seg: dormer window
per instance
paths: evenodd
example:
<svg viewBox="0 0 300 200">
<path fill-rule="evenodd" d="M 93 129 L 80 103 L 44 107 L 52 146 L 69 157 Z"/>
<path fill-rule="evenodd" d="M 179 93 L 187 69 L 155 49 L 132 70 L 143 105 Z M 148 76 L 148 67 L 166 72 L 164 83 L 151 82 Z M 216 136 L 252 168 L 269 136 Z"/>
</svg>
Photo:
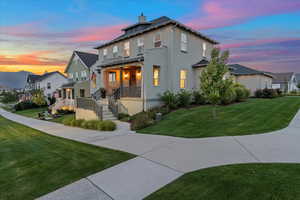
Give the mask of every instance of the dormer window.
<svg viewBox="0 0 300 200">
<path fill-rule="evenodd" d="M 157 33 L 154 38 L 154 47 L 157 48 L 162 46 L 161 38 L 161 34 L 159 33 Z"/>
<path fill-rule="evenodd" d="M 181 51 L 186 52 L 187 52 L 187 34 L 185 33 L 181 33 Z"/>
<path fill-rule="evenodd" d="M 143 53 L 144 47 L 144 38 L 139 38 L 137 39 L 138 53 Z"/>
<path fill-rule="evenodd" d="M 125 42 L 124 45 L 124 55 L 125 57 L 129 57 L 130 55 L 130 42 Z"/>
<path fill-rule="evenodd" d="M 113 49 L 113 56 L 115 59 L 118 55 L 118 46 L 114 46 Z"/>
<path fill-rule="evenodd" d="M 206 55 L 207 45 L 204 41 L 202 46 L 204 47 L 202 47 L 203 51 L 203 55 L 201 56 L 206 57 Z"/>
<path fill-rule="evenodd" d="M 107 49 L 104 49 L 103 52 L 103 58 L 106 58 L 107 56 Z"/>
</svg>

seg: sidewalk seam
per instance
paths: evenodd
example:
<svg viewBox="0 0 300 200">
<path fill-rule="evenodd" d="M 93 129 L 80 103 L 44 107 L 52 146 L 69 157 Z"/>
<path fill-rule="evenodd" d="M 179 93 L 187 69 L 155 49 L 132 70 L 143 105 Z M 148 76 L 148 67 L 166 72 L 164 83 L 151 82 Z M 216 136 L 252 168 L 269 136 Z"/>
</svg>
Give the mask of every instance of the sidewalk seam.
<svg viewBox="0 0 300 200">
<path fill-rule="evenodd" d="M 91 180 L 87 177 L 83 178 L 85 179 L 90 183 L 98 190 L 101 192 L 102 192 L 108 196 L 110 198 L 112 199 L 110 200 L 114 200 L 114 198 L 107 193 L 97 185 Z"/>
<path fill-rule="evenodd" d="M 168 168 L 169 169 L 178 173 L 182 174 L 182 175 L 186 173 L 186 172 L 181 171 L 168 166 L 168 165 L 163 164 L 156 161 L 154 161 L 145 157 L 141 156 L 137 156 L 139 157 L 149 161 L 156 164 L 161 166 L 164 167 Z"/>
<path fill-rule="evenodd" d="M 237 138 L 233 137 L 232 137 L 244 150 L 250 154 L 253 158 L 259 162 L 262 162 L 260 160 L 256 155 L 246 148 L 246 146 L 241 143 Z"/>
</svg>

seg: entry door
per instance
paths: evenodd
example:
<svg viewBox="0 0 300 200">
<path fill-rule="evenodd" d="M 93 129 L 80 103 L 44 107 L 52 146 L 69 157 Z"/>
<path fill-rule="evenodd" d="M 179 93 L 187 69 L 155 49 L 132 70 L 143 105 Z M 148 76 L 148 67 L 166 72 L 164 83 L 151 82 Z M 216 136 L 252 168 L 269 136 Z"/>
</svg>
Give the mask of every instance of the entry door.
<svg viewBox="0 0 300 200">
<path fill-rule="evenodd" d="M 129 85 L 130 87 L 135 86 L 136 86 L 136 71 L 135 70 L 131 70 L 130 73 Z"/>
</svg>

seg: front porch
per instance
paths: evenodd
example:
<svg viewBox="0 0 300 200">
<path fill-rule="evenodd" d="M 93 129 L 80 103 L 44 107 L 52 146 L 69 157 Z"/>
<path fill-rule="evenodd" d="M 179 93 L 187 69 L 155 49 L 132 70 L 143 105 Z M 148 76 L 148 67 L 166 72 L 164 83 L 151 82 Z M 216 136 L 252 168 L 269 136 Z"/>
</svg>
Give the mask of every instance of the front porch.
<svg viewBox="0 0 300 200">
<path fill-rule="evenodd" d="M 116 99 L 127 98 L 141 98 L 142 96 L 142 68 L 141 64 L 136 64 L 134 65 L 130 65 L 114 67 L 111 67 L 103 70 L 103 81 L 104 87 L 106 91 L 107 96 L 112 96 Z"/>
<path fill-rule="evenodd" d="M 57 111 L 58 110 L 62 110 L 75 111 L 75 95 L 74 84 L 76 83 L 70 83 L 63 85 L 58 91 L 56 101 L 56 103 L 51 107 L 51 111 L 54 115 Z"/>
</svg>

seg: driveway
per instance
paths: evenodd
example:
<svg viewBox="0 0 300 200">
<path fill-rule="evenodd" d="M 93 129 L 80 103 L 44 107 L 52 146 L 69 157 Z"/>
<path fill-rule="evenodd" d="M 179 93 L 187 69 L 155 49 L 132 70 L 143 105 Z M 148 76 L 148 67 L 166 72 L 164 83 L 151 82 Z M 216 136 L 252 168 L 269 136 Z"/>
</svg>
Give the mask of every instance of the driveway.
<svg viewBox="0 0 300 200">
<path fill-rule="evenodd" d="M 102 132 L 64 126 L 60 124 L 32 119 L 11 113 L 0 109 L 0 114 L 6 118 L 56 136 L 62 137 L 98 146 L 124 151 L 137 155 L 135 158 L 85 178 L 77 182 L 53 192 L 40 198 L 41 199 L 97 199 L 138 200 L 142 199 L 160 188 L 173 181 L 185 173 L 209 167 L 231 164 L 244 163 L 267 163 L 271 162 L 300 163 L 300 147 L 299 143 L 300 139 L 300 112 L 298 112 L 288 127 L 284 129 L 270 133 L 257 135 L 192 139 L 180 138 L 165 136 L 142 134 L 136 134 L 129 130 L 127 123 L 118 123 L 118 129 L 114 132 Z M 81 188 L 86 188 L 83 193 Z"/>
</svg>

